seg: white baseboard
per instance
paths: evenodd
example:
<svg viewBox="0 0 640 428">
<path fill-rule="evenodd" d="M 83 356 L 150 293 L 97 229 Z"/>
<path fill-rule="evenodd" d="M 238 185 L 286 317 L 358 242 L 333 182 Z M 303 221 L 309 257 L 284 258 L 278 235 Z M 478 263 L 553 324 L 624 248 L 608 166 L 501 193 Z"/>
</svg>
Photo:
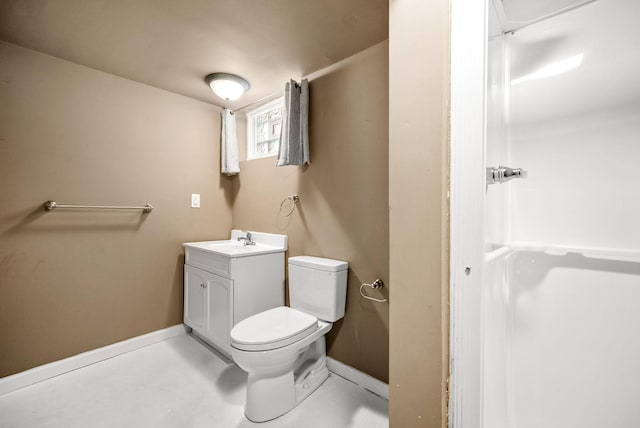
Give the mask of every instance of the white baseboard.
<svg viewBox="0 0 640 428">
<path fill-rule="evenodd" d="M 366 389 L 379 396 L 388 400 L 389 398 L 389 385 L 369 375 L 330 357 L 327 357 L 327 366 L 329 371 L 350 381 Z"/>
<path fill-rule="evenodd" d="M 178 336 L 187 332 L 191 329 L 182 323 L 168 328 L 156 331 L 73 356 L 68 358 L 43 365 L 9 376 L 0 379 L 0 396 L 7 393 L 95 363 Z M 387 384 L 354 368 L 327 356 L 327 367 L 331 372 L 348 380 L 388 400 L 389 394 L 389 388 Z"/>
<path fill-rule="evenodd" d="M 98 362 L 180 335 L 185 333 L 187 327 L 183 324 L 177 325 L 119 342 L 57 361 L 40 366 L 9 376 L 0 379 L 0 395 L 8 393 L 24 387 Z"/>
</svg>

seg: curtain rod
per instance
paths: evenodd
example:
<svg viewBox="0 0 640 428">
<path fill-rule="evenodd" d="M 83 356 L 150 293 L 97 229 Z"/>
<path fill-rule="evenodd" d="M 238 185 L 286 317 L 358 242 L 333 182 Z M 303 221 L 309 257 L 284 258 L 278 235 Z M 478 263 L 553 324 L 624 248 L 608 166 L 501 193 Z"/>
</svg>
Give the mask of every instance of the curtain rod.
<svg viewBox="0 0 640 428">
<path fill-rule="evenodd" d="M 283 95 L 283 91 L 280 91 L 263 97 L 255 101 L 236 109 L 230 109 L 233 113 L 238 112 L 243 110 L 249 107 L 251 107 L 264 101 L 270 98 L 276 98 Z"/>
<path fill-rule="evenodd" d="M 236 109 L 229 109 L 233 112 L 238 112 L 243 110 L 249 107 L 251 107 L 264 101 L 270 98 L 275 98 L 279 97 L 284 96 L 284 89 L 279 91 L 263 97 L 255 101 Z M 341 61 L 335 64 L 317 72 L 312 73 L 306 76 L 301 77 L 300 80 L 301 81 L 305 79 L 310 79 L 317 75 L 317 76 L 321 76 L 323 71 L 330 70 L 336 65 L 341 63 L 344 61 Z"/>
</svg>

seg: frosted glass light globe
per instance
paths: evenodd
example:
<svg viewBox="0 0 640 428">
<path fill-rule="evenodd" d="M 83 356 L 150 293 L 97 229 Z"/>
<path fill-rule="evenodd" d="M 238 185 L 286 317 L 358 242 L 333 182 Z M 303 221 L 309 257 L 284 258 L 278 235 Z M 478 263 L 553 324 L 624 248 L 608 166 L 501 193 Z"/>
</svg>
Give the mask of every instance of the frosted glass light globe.
<svg viewBox="0 0 640 428">
<path fill-rule="evenodd" d="M 219 97 L 225 100 L 234 100 L 240 97 L 245 91 L 249 89 L 249 83 L 244 79 L 235 75 L 227 73 L 214 73 L 207 76 L 205 80 L 215 94 Z"/>
</svg>

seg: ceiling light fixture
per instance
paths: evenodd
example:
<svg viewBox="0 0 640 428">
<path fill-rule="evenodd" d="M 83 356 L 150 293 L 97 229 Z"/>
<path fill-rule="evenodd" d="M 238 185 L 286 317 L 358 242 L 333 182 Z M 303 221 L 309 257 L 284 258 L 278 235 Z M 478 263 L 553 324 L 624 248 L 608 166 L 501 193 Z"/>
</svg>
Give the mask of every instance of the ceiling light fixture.
<svg viewBox="0 0 640 428">
<path fill-rule="evenodd" d="M 236 75 L 228 73 L 213 73 L 205 76 L 205 81 L 216 95 L 221 98 L 228 101 L 237 99 L 246 91 L 250 88 L 249 82 L 245 79 Z"/>
</svg>

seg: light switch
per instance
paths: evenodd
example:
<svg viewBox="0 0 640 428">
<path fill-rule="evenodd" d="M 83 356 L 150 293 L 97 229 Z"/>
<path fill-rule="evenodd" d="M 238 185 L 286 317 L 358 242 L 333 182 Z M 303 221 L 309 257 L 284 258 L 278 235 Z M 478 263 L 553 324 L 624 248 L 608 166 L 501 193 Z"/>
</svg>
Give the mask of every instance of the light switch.
<svg viewBox="0 0 640 428">
<path fill-rule="evenodd" d="M 191 207 L 194 208 L 200 208 L 200 194 L 191 194 Z"/>
</svg>

